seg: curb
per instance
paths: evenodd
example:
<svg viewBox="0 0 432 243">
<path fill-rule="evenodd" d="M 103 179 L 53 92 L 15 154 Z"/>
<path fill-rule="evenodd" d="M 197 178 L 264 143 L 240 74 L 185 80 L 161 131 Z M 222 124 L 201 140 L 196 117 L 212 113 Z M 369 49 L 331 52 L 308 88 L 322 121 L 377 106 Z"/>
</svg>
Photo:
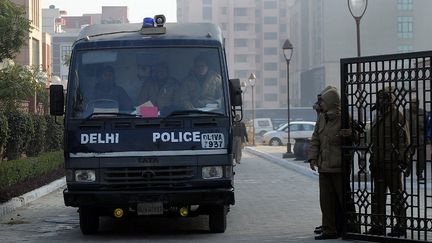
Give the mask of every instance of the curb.
<svg viewBox="0 0 432 243">
<path fill-rule="evenodd" d="M 66 185 L 66 182 L 65 177 L 63 177 L 50 183 L 46 185 L 17 197 L 13 198 L 7 202 L 0 204 L 0 218 L 14 211 L 18 208 L 26 205 L 31 202 L 52 192 Z"/>
<path fill-rule="evenodd" d="M 245 147 L 244 150 L 259 157 L 263 158 L 273 163 L 288 169 L 298 172 L 298 173 L 309 177 L 318 180 L 319 173 L 303 166 L 299 165 L 296 164 L 289 160 L 284 159 L 276 157 L 267 153 L 259 151 L 258 150 L 251 147 Z"/>
</svg>

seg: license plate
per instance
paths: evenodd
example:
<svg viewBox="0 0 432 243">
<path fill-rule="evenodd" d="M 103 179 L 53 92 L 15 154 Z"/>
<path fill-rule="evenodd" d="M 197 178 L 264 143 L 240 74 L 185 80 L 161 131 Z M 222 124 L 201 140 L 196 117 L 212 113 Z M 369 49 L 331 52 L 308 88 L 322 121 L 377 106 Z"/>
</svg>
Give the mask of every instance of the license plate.
<svg viewBox="0 0 432 243">
<path fill-rule="evenodd" d="M 137 214 L 140 215 L 162 215 L 163 213 L 163 203 L 161 202 L 146 202 L 144 203 L 138 203 L 137 206 Z"/>
<path fill-rule="evenodd" d="M 202 148 L 207 148 L 212 149 L 223 148 L 224 146 L 224 135 L 221 133 L 205 133 L 201 135 L 201 138 Z"/>
</svg>

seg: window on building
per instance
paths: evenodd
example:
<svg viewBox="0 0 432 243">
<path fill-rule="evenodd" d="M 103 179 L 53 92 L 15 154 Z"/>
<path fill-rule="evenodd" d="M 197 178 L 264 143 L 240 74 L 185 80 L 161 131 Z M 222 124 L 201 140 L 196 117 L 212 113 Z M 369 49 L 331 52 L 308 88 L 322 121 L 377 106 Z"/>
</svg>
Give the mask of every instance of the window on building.
<svg viewBox="0 0 432 243">
<path fill-rule="evenodd" d="M 257 48 L 261 48 L 261 41 L 259 40 L 255 40 L 255 47 Z"/>
<path fill-rule="evenodd" d="M 264 9 L 277 9 L 277 2 L 273 0 L 274 1 L 265 1 L 264 4 Z"/>
<path fill-rule="evenodd" d="M 278 101 L 278 94 L 276 93 L 266 93 L 268 94 L 264 94 L 264 101 L 269 101 L 271 102 Z"/>
<path fill-rule="evenodd" d="M 247 55 L 242 54 L 238 54 L 234 56 L 234 59 L 236 63 L 246 63 L 247 61 Z"/>
<path fill-rule="evenodd" d="M 276 71 L 277 69 L 277 63 L 264 63 L 264 70 L 269 71 Z"/>
<path fill-rule="evenodd" d="M 228 8 L 226 7 L 222 7 L 221 10 L 221 14 L 223 15 L 227 15 L 228 13 Z"/>
<path fill-rule="evenodd" d="M 262 25 L 260 24 L 255 24 L 255 32 L 257 32 L 258 33 L 262 31 Z"/>
<path fill-rule="evenodd" d="M 279 10 L 280 14 L 279 13 L 280 17 L 286 17 L 287 15 L 287 9 L 283 8 Z"/>
<path fill-rule="evenodd" d="M 264 81 L 264 85 L 269 86 L 276 86 L 278 82 L 277 78 L 265 78 Z"/>
<path fill-rule="evenodd" d="M 203 5 L 212 5 L 212 0 L 203 0 Z"/>
<path fill-rule="evenodd" d="M 256 55 L 255 58 L 255 62 L 258 63 L 261 61 L 261 55 Z"/>
<path fill-rule="evenodd" d="M 236 70 L 235 73 L 235 77 L 238 78 L 247 78 L 249 73 L 249 71 L 247 70 Z"/>
<path fill-rule="evenodd" d="M 234 30 L 237 31 L 247 31 L 248 29 L 248 24 L 244 23 L 236 23 L 234 26 Z"/>
<path fill-rule="evenodd" d="M 397 0 L 397 4 L 398 10 L 412 10 L 413 8 L 413 1 L 411 0 Z"/>
<path fill-rule="evenodd" d="M 39 48 L 39 40 L 32 38 L 32 65 L 34 66 L 38 66 L 42 63 L 39 62 L 40 49 Z"/>
<path fill-rule="evenodd" d="M 413 17 L 409 16 L 399 16 L 398 19 L 398 37 L 404 39 L 412 39 L 413 37 Z"/>
<path fill-rule="evenodd" d="M 286 24 L 280 24 L 279 27 L 279 32 L 283 33 L 287 33 L 287 31 L 288 29 Z"/>
<path fill-rule="evenodd" d="M 278 49 L 273 47 L 265 47 L 264 50 L 264 55 L 276 55 L 278 51 Z"/>
<path fill-rule="evenodd" d="M 264 17 L 264 24 L 277 24 L 277 17 L 272 16 L 270 17 Z"/>
<path fill-rule="evenodd" d="M 257 18 L 261 18 L 261 14 L 262 16 L 261 11 L 260 9 L 256 9 L 255 12 L 255 17 Z"/>
<path fill-rule="evenodd" d="M 398 47 L 398 52 L 401 53 L 412 52 L 414 50 L 413 45 L 401 45 L 399 46 Z"/>
<path fill-rule="evenodd" d="M 71 51 L 71 46 L 61 46 L 61 58 L 64 59 L 68 57 L 69 55 L 70 57 Z"/>
<path fill-rule="evenodd" d="M 235 39 L 234 42 L 234 46 L 237 47 L 247 47 L 247 39 Z"/>
<path fill-rule="evenodd" d="M 264 32 L 264 39 L 267 40 L 276 40 L 278 38 L 277 33 L 278 32 Z"/>
<path fill-rule="evenodd" d="M 247 16 L 247 9 L 245 8 L 234 8 L 234 15 L 237 16 Z"/>
<path fill-rule="evenodd" d="M 212 20 L 212 7 L 203 7 L 203 19 L 206 20 Z"/>
</svg>

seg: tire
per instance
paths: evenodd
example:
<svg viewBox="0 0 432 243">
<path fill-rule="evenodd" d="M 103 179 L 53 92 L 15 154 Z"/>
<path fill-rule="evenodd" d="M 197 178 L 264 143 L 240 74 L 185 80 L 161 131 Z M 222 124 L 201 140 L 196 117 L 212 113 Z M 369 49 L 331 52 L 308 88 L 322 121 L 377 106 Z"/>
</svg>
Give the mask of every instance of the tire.
<svg viewBox="0 0 432 243">
<path fill-rule="evenodd" d="M 223 206 L 214 206 L 211 210 L 209 214 L 209 224 L 210 232 L 215 233 L 224 233 L 226 229 L 227 223 L 227 218 L 226 220 L 227 212 L 227 206 L 221 205 Z"/>
<path fill-rule="evenodd" d="M 272 138 L 271 140 L 270 138 L 269 145 L 272 146 L 282 146 L 282 143 L 280 139 L 278 138 Z"/>
<path fill-rule="evenodd" d="M 95 209 L 84 207 L 80 207 L 79 210 L 79 217 L 80 227 L 82 234 L 86 235 L 95 234 L 98 232 L 99 226 L 99 216 L 97 212 Z"/>
</svg>

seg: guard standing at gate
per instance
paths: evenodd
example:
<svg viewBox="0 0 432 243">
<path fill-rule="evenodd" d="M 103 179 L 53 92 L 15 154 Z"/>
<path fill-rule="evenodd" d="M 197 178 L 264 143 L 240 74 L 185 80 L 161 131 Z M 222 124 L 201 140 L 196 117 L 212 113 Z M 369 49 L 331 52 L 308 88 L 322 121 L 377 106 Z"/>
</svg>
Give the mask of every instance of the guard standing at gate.
<svg viewBox="0 0 432 243">
<path fill-rule="evenodd" d="M 312 170 L 316 170 L 315 167 L 318 167 L 319 176 L 320 198 L 320 203 L 322 214 L 322 233 L 314 238 L 317 240 L 332 239 L 338 238 L 336 220 L 336 212 L 338 205 L 342 205 L 343 189 L 342 166 L 342 154 L 341 149 L 342 137 L 351 137 L 352 133 L 351 129 L 341 129 L 341 104 L 340 97 L 335 87 L 327 87 L 321 94 L 319 103 L 321 111 L 317 120 L 314 132 L 312 136 L 311 145 L 309 150 L 308 159 Z"/>
<path fill-rule="evenodd" d="M 240 164 L 241 159 L 242 155 L 242 150 L 244 147 L 244 143 L 248 141 L 248 137 L 246 128 L 245 123 L 240 120 L 240 115 L 237 114 L 235 118 L 233 129 L 233 141 L 234 161 L 238 164 Z"/>
<path fill-rule="evenodd" d="M 396 99 L 393 89 L 387 87 L 383 90 L 380 90 L 377 94 L 377 103 L 371 108 L 376 111 L 376 116 L 372 122 L 371 133 L 371 145 L 370 170 L 374 185 L 374 190 L 372 194 L 372 228 L 366 233 L 376 235 L 385 235 L 386 231 L 386 199 L 387 187 L 390 191 L 391 195 L 391 209 L 396 220 L 396 224 L 391 223 L 393 230 L 387 236 L 397 237 L 406 236 L 406 201 L 403 196 L 402 179 L 402 172 L 405 176 L 409 176 L 411 167 L 408 162 L 410 155 L 408 147 L 410 137 L 405 118 L 395 105 Z"/>
<path fill-rule="evenodd" d="M 411 105 L 410 109 L 406 113 L 406 118 L 410 126 L 409 126 L 411 134 L 411 139 L 412 145 L 411 143 L 413 149 L 416 154 L 416 174 L 419 181 L 424 179 L 423 173 L 425 169 L 426 154 L 425 149 L 425 113 L 423 109 L 419 107 L 419 102 L 417 98 L 413 98 L 410 103 Z"/>
</svg>

